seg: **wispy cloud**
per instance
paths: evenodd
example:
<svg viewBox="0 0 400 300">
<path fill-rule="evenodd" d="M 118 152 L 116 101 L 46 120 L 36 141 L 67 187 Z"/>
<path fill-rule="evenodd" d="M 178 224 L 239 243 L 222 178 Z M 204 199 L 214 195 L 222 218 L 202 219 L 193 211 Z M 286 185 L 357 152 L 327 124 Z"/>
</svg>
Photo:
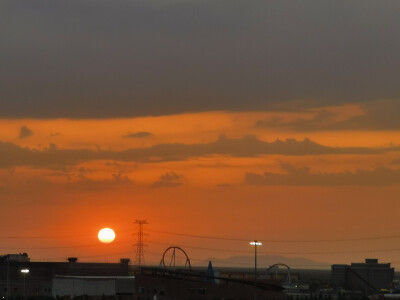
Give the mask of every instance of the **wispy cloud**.
<svg viewBox="0 0 400 300">
<path fill-rule="evenodd" d="M 174 172 L 168 172 L 166 173 L 161 175 L 159 179 L 151 185 L 151 188 L 165 188 L 178 187 L 182 185 L 181 179 L 183 178 L 183 175 L 178 174 Z"/>
<path fill-rule="evenodd" d="M 308 167 L 297 168 L 287 164 L 283 164 L 282 166 L 285 172 L 284 174 L 265 172 L 262 174 L 250 173 L 246 173 L 244 180 L 244 184 L 254 185 L 277 186 L 277 185 L 288 186 L 383 186 L 396 184 L 400 184 L 400 169 L 393 169 L 384 167 L 380 167 L 372 170 L 361 170 L 359 169 L 353 172 L 349 171 L 334 173 L 322 173 L 320 172 L 312 173 Z"/>
<path fill-rule="evenodd" d="M 62 134 L 59 132 L 53 132 L 55 133 L 50 133 L 49 136 L 52 137 L 60 136 Z"/>
<path fill-rule="evenodd" d="M 129 133 L 123 136 L 125 138 L 145 138 L 153 135 L 151 134 L 153 133 L 143 131 L 139 131 L 141 132 Z"/>
</svg>

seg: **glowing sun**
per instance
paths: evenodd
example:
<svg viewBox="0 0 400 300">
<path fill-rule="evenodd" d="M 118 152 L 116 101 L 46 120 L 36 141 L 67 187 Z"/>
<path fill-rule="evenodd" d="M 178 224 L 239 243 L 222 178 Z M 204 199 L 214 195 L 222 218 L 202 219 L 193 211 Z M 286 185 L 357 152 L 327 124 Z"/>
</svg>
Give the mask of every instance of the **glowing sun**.
<svg viewBox="0 0 400 300">
<path fill-rule="evenodd" d="M 99 231 L 98 236 L 99 241 L 100 241 L 103 243 L 110 243 L 114 241 L 115 237 L 115 233 L 112 229 L 108 228 L 104 228 Z"/>
</svg>

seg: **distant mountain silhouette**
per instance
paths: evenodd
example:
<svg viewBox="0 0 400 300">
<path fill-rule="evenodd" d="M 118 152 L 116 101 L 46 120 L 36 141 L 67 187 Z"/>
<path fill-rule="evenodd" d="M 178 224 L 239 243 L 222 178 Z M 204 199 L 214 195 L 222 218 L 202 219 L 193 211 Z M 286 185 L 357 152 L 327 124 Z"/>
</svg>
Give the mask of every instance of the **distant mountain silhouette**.
<svg viewBox="0 0 400 300">
<path fill-rule="evenodd" d="M 274 264 L 278 263 L 282 263 L 287 264 L 290 268 L 295 269 L 329 269 L 332 264 L 324 262 L 319 262 L 304 258 L 290 258 L 282 256 L 274 255 L 257 255 L 257 266 L 261 269 L 265 269 Z M 241 256 L 234 256 L 227 258 L 223 259 L 215 258 L 210 258 L 206 261 L 212 261 L 212 264 L 216 267 L 229 267 L 254 268 L 254 256 L 247 256 L 243 255 Z"/>
</svg>

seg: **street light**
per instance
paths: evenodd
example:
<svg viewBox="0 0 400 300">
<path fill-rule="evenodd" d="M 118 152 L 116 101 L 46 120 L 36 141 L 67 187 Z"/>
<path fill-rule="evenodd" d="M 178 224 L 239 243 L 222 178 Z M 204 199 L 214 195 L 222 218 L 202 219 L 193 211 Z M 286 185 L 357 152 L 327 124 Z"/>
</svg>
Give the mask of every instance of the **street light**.
<svg viewBox="0 0 400 300">
<path fill-rule="evenodd" d="M 26 269 L 22 269 L 19 271 L 23 274 L 24 282 L 24 299 L 26 300 L 26 275 L 29 274 L 29 269 L 25 268 Z"/>
<path fill-rule="evenodd" d="M 262 242 L 260 242 L 256 240 L 253 241 L 249 244 L 255 247 L 255 282 L 256 284 L 257 276 L 257 246 L 262 246 Z"/>
</svg>

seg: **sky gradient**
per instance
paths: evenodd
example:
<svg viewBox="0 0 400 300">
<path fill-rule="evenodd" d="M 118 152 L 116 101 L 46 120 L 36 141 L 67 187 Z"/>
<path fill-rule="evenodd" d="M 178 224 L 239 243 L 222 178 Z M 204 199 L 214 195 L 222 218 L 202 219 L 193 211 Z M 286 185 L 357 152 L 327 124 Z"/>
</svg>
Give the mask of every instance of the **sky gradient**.
<svg viewBox="0 0 400 300">
<path fill-rule="evenodd" d="M 186 249 L 194 264 L 203 265 L 209 257 L 220 261 L 238 255 L 253 255 L 253 250 L 247 243 L 254 238 L 265 242 L 259 254 L 309 259 L 300 261 L 305 266 L 362 261 L 365 257 L 375 257 L 399 267 L 400 233 L 395 224 L 400 206 L 400 117 L 400 42 L 398 38 L 400 3 L 396 1 L 216 1 L 153 0 L 149 1 L 84 1 L 7 0 L 0 2 L 0 242 L 0 253 L 28 252 L 33 260 L 64 260 L 68 255 L 91 261 L 115 261 L 121 256 L 135 258 L 135 219 L 148 220 L 146 258 L 147 263 L 158 263 L 165 248 L 176 244 Z M 115 229 L 117 237 L 114 243 L 105 246 L 97 241 L 97 231 L 105 226 Z"/>
</svg>

